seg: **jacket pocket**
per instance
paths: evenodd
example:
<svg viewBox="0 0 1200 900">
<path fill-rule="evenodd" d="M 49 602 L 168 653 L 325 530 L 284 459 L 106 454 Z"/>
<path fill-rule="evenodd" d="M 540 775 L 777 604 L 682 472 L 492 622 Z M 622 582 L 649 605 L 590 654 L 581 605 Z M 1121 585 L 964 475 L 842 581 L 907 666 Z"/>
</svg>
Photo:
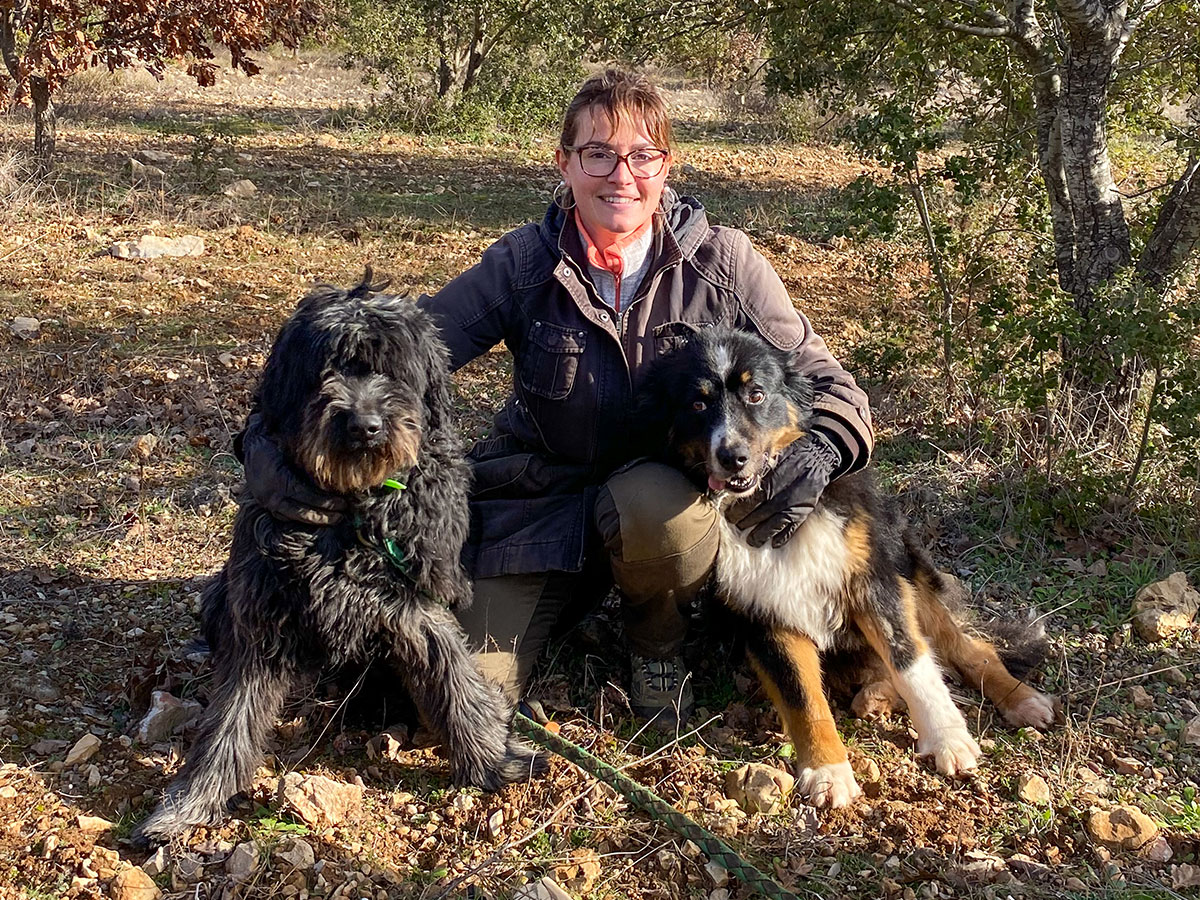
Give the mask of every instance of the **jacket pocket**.
<svg viewBox="0 0 1200 900">
<path fill-rule="evenodd" d="M 655 326 L 652 332 L 656 357 L 661 357 L 683 346 L 697 333 L 701 327 L 711 327 L 711 323 L 703 323 L 695 324 L 679 321 L 674 321 Z"/>
<path fill-rule="evenodd" d="M 580 357 L 584 352 L 586 344 L 586 335 L 584 331 L 535 320 L 530 327 L 525 352 L 521 361 L 519 375 L 522 387 L 531 394 L 548 400 L 561 400 L 566 398 L 572 390 L 579 364 Z"/>
</svg>

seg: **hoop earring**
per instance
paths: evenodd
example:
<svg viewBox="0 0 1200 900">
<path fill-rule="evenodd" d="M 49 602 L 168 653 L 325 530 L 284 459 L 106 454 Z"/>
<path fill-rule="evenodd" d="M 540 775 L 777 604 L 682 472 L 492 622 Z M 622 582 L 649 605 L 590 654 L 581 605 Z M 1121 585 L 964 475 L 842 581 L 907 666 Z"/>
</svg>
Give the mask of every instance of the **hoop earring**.
<svg viewBox="0 0 1200 900">
<path fill-rule="evenodd" d="M 552 193 L 552 202 L 564 212 L 568 212 L 576 207 L 576 203 L 571 189 L 564 181 L 560 181 L 554 189 Z"/>
</svg>

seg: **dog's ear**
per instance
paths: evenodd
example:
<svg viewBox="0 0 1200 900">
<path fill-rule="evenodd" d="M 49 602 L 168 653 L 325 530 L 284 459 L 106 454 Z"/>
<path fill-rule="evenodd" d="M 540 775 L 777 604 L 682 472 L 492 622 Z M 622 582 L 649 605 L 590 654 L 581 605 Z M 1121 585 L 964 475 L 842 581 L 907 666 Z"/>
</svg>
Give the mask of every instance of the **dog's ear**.
<svg viewBox="0 0 1200 900">
<path fill-rule="evenodd" d="M 647 368 L 638 387 L 630 422 L 633 456 L 653 456 L 661 454 L 666 448 L 672 421 L 675 417 L 680 377 L 685 368 L 681 360 L 686 348 L 680 347 L 671 353 L 656 360 Z"/>
<path fill-rule="evenodd" d="M 264 367 L 252 404 L 263 416 L 268 433 L 299 433 L 298 422 L 289 422 L 301 415 L 322 377 L 322 368 L 328 354 L 328 335 L 324 330 L 309 327 L 309 311 L 304 305 L 313 295 L 311 294 L 301 302 L 301 308 L 279 331 Z"/>
<path fill-rule="evenodd" d="M 806 422 L 812 416 L 814 397 L 814 386 L 813 379 L 801 370 L 797 353 L 788 353 L 784 360 L 784 384 L 789 400 L 796 408 L 800 414 L 802 421 Z"/>
</svg>

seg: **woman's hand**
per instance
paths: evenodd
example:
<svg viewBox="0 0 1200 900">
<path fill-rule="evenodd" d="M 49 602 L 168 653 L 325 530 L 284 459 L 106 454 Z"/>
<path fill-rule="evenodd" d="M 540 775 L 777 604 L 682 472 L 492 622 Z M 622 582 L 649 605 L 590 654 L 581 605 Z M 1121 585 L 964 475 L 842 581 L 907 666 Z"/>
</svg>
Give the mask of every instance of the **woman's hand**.
<svg viewBox="0 0 1200 900">
<path fill-rule="evenodd" d="M 247 488 L 255 500 L 276 518 L 316 526 L 328 526 L 340 522 L 347 504 L 343 497 L 320 490 L 306 477 L 297 473 L 288 465 L 278 444 L 266 431 L 260 414 L 254 413 L 249 416 L 241 436 L 242 454 Z"/>
<path fill-rule="evenodd" d="M 726 517 L 742 530 L 749 530 L 746 540 L 751 547 L 760 547 L 770 540 L 773 547 L 778 548 L 786 544 L 811 513 L 834 472 L 841 462 L 840 454 L 830 441 L 818 433 L 811 432 L 787 447 L 771 470 L 764 478 L 756 493 L 730 507 Z"/>
</svg>

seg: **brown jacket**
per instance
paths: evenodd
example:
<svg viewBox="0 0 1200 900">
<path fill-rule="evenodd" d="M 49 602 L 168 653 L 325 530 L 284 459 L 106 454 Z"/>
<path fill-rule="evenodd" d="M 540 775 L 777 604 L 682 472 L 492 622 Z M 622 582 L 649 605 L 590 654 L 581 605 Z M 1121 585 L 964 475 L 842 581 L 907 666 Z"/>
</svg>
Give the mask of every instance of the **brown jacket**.
<svg viewBox="0 0 1200 900">
<path fill-rule="evenodd" d="M 664 194 L 669 210 L 656 233 L 655 260 L 635 296 L 619 316 L 599 300 L 589 280 L 577 228 L 553 205 L 542 222 L 511 231 L 486 250 L 479 263 L 419 303 L 436 318 L 456 369 L 503 340 L 514 356 L 512 394 L 496 417 L 494 435 L 477 443 L 470 455 L 474 475 L 471 539 L 464 559 L 475 577 L 554 571 L 580 571 L 590 534 L 595 492 L 609 473 L 631 455 L 628 430 L 634 392 L 645 366 L 700 328 L 722 323 L 758 333 L 778 348 L 794 351 L 815 385 L 816 427 L 842 451 L 841 475 L 865 465 L 873 444 L 867 398 L 794 306 L 777 274 L 739 230 L 710 226 L 698 201 Z"/>
</svg>

